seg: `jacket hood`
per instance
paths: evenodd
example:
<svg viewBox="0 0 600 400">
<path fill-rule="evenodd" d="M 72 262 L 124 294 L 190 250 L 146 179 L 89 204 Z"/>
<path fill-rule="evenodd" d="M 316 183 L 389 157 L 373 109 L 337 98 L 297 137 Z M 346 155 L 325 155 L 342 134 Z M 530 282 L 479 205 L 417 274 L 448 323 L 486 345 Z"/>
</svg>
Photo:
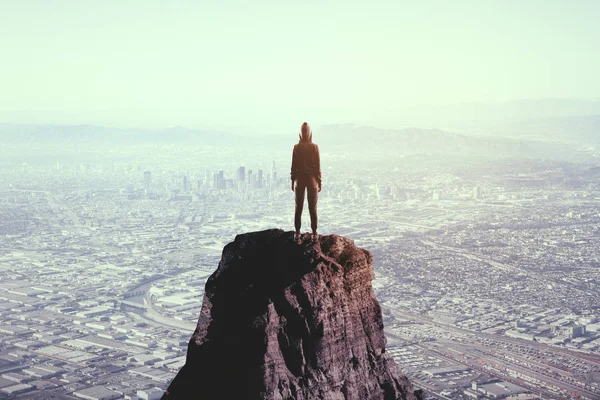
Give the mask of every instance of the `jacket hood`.
<svg viewBox="0 0 600 400">
<path fill-rule="evenodd" d="M 301 129 L 301 133 L 299 133 L 299 142 L 312 142 L 312 130 L 311 130 L 309 125 L 307 124 L 303 125 Z"/>
</svg>

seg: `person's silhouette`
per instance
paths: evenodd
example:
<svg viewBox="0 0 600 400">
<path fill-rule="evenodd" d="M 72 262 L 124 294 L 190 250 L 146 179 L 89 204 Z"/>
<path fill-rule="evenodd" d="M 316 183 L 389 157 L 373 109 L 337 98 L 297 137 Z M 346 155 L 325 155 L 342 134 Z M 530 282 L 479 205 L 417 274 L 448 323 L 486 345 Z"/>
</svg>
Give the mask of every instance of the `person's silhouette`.
<svg viewBox="0 0 600 400">
<path fill-rule="evenodd" d="M 305 195 L 306 191 L 308 194 L 308 204 L 311 222 L 312 235 L 311 236 L 313 240 L 317 240 L 318 236 L 317 231 L 317 206 L 318 194 L 321 190 L 321 179 L 320 156 L 318 144 L 312 142 L 312 132 L 308 123 L 304 122 L 301 127 L 301 132 L 299 135 L 299 142 L 294 145 L 292 157 L 291 172 L 291 188 L 295 193 L 295 217 L 294 221 L 295 227 L 295 240 L 300 240 L 301 219 Z"/>
</svg>

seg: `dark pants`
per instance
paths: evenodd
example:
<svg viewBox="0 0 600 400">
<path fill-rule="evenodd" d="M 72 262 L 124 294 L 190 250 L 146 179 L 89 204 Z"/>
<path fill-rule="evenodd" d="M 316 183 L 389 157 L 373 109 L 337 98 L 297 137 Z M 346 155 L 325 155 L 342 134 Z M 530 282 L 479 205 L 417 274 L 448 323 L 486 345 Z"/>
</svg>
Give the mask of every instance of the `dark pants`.
<svg viewBox="0 0 600 400">
<path fill-rule="evenodd" d="M 311 222 L 311 228 L 314 234 L 317 232 L 317 211 L 318 189 L 318 183 L 315 177 L 311 176 L 301 176 L 295 180 L 295 226 L 296 232 L 299 232 L 301 227 L 301 220 L 305 195 L 305 191 L 308 192 L 308 205 Z"/>
</svg>

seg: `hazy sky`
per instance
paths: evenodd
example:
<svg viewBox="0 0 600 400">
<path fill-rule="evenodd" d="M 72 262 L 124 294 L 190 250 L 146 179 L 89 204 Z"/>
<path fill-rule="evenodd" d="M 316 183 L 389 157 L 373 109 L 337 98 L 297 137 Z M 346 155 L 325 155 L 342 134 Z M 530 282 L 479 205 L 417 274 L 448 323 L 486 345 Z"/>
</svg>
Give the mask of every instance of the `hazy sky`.
<svg viewBox="0 0 600 400">
<path fill-rule="evenodd" d="M 402 108 L 427 104 L 451 104 L 470 101 L 495 102 L 527 98 L 558 98 L 597 99 L 600 92 L 600 0 L 486 1 L 292 1 L 168 1 L 0 0 L 0 121 L 17 122 L 90 123 L 118 126 L 162 127 L 175 125 L 273 131 L 296 129 L 303 120 L 319 123 L 351 122 L 389 125 L 398 121 Z"/>
</svg>

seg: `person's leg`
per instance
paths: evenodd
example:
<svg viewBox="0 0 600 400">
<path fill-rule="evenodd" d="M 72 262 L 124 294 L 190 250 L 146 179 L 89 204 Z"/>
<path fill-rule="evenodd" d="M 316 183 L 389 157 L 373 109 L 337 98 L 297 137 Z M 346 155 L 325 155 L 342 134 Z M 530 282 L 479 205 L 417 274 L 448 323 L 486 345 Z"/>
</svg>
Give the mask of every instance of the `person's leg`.
<svg viewBox="0 0 600 400">
<path fill-rule="evenodd" d="M 313 234 L 317 234 L 317 227 L 318 223 L 317 212 L 318 188 L 317 182 L 312 182 L 314 183 L 307 187 L 308 197 L 308 204 L 311 222 L 311 227 Z"/>
<path fill-rule="evenodd" d="M 306 186 L 302 185 L 300 181 L 296 179 L 295 184 L 295 216 L 294 220 L 295 228 L 296 233 L 299 233 L 301 228 L 301 220 L 303 208 L 304 199 L 305 195 L 305 190 Z"/>
</svg>

